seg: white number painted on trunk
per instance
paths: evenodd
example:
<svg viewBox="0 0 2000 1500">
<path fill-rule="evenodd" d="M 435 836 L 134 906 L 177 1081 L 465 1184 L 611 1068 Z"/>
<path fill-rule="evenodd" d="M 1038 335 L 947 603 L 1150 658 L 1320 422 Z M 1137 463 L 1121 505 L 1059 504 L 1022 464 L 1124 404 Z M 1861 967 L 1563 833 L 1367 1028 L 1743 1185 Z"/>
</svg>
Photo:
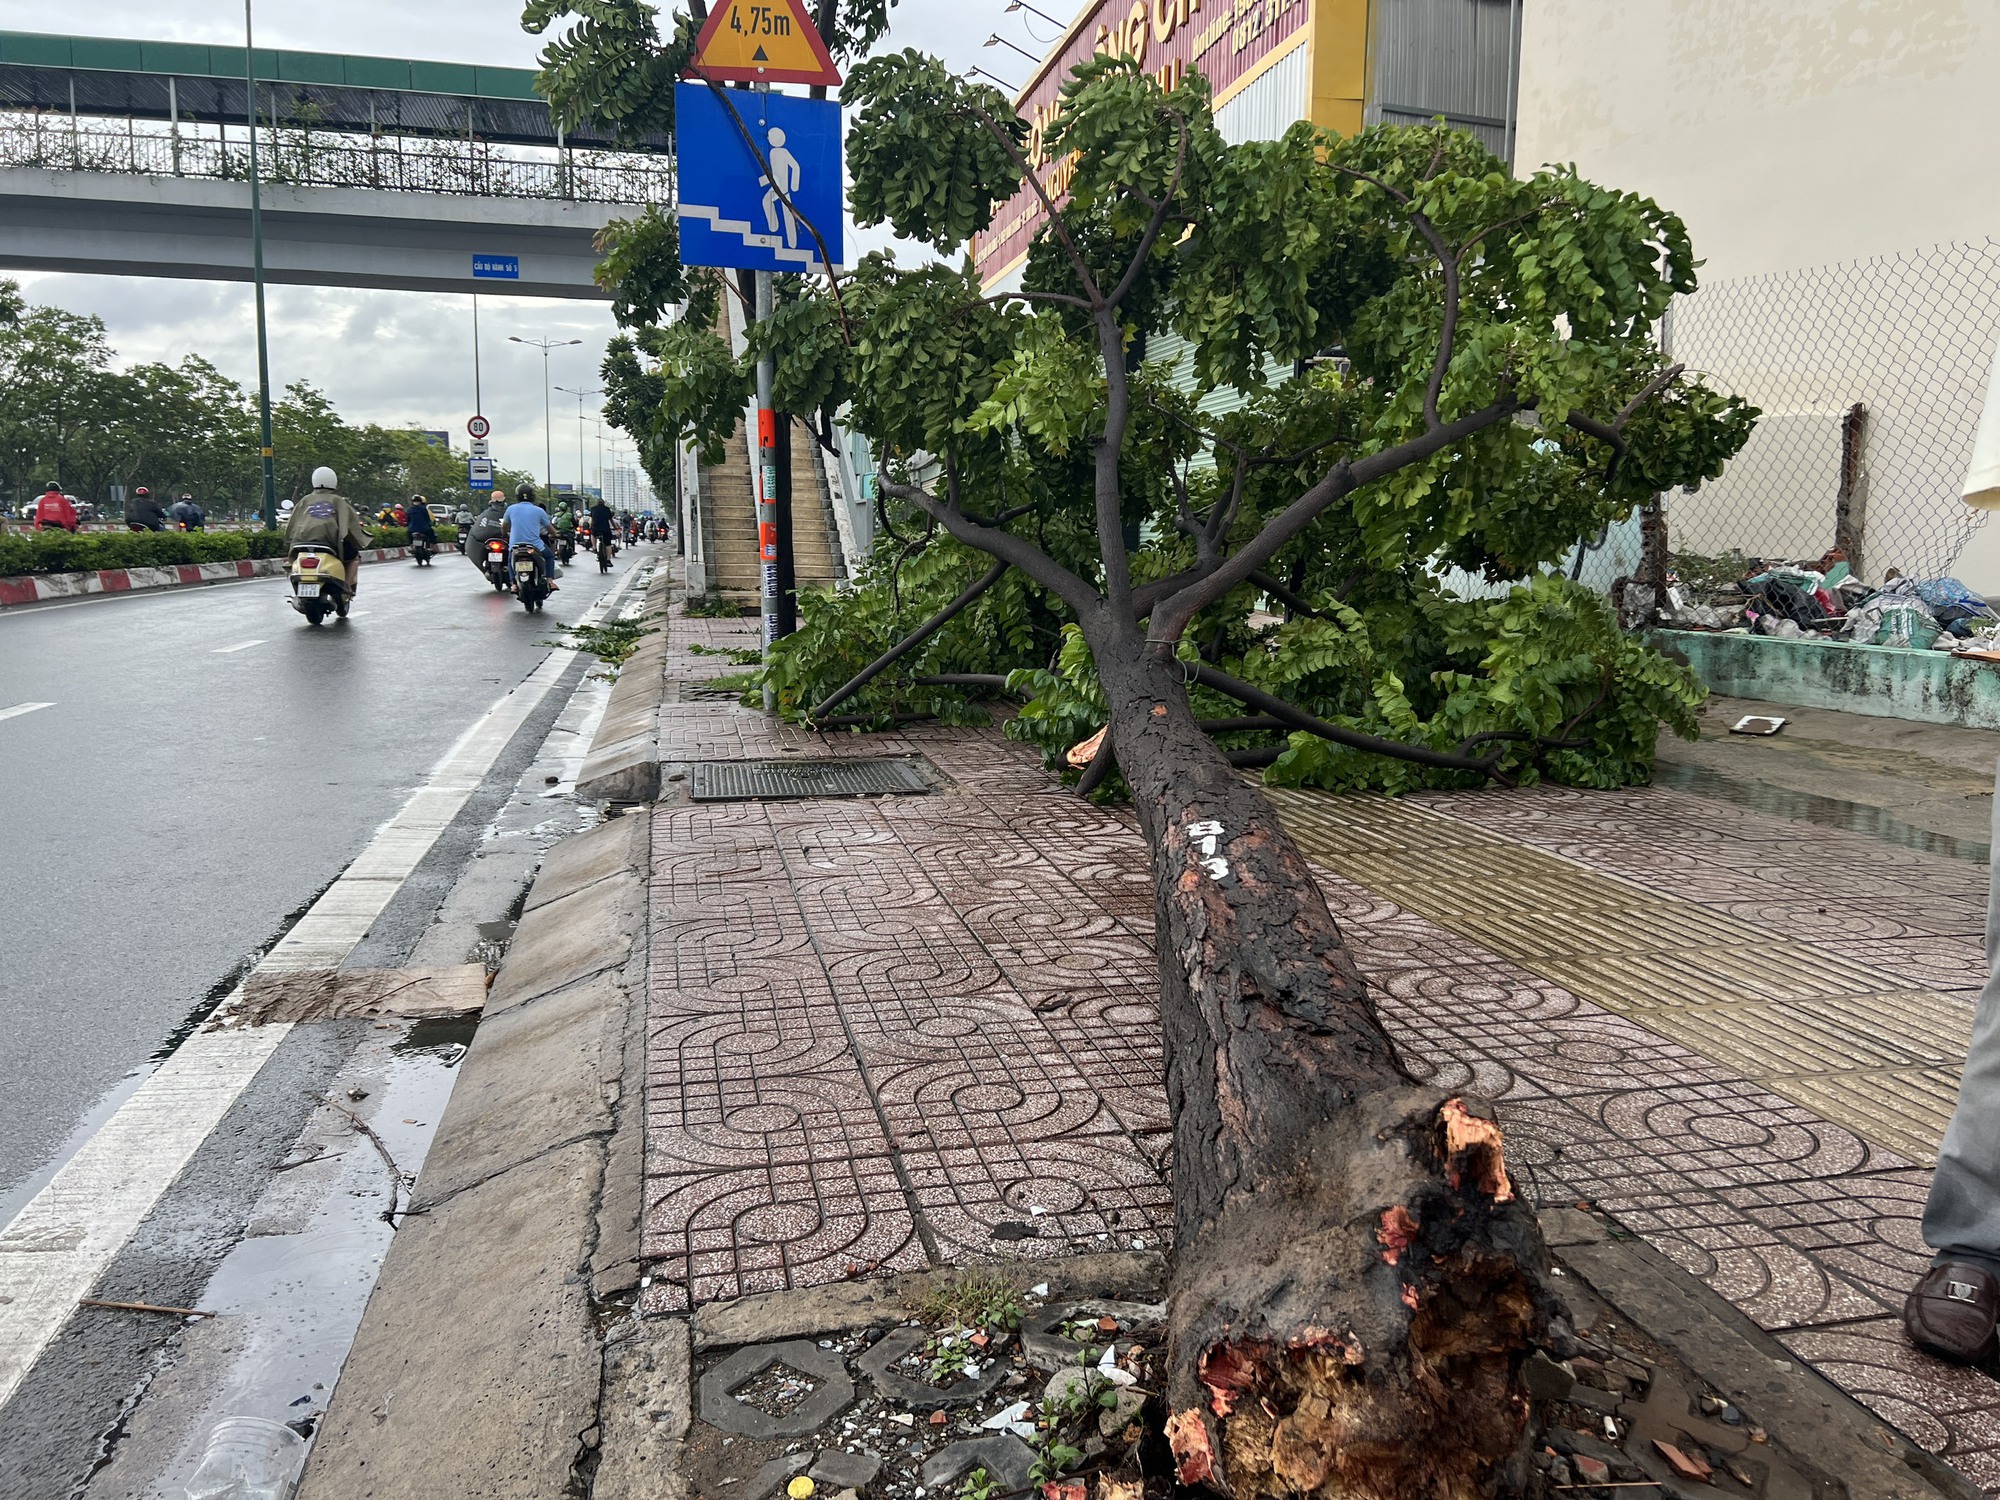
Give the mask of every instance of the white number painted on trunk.
<svg viewBox="0 0 2000 1500">
<path fill-rule="evenodd" d="M 1187 825 L 1186 833 L 1191 842 L 1198 846 L 1203 857 L 1200 864 L 1213 879 L 1219 881 L 1231 874 L 1228 860 L 1217 853 L 1224 830 L 1220 821 L 1204 820 Z"/>
</svg>

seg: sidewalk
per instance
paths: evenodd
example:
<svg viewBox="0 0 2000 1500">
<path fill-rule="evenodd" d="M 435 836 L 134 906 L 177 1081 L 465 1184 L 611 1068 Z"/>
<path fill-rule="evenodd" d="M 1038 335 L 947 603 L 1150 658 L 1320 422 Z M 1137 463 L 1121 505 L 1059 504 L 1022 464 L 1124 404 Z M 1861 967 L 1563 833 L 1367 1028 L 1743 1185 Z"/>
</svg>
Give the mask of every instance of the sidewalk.
<svg viewBox="0 0 2000 1500">
<path fill-rule="evenodd" d="M 730 668 L 719 652 L 755 646 L 755 622 L 692 620 L 674 612 L 660 733 L 667 790 L 652 818 L 642 1311 L 670 1315 L 724 1299 L 990 1258 L 1165 1249 L 1172 1222 L 1146 852 L 1129 816 L 1083 803 L 995 730 L 910 729 L 893 736 L 810 737 L 700 687 Z M 1983 968 L 1984 810 L 1953 841 L 1934 800 L 1883 836 L 1794 818 L 1826 817 L 1708 765 L 1705 792 L 1741 792 L 1755 807 L 1668 786 L 1612 795 L 1544 788 L 1369 800 L 1282 792 L 1280 810 L 1310 856 L 1412 1070 L 1498 1100 L 1518 1176 L 1547 1207 L 1591 1203 L 1719 1292 L 1790 1350 L 1990 1493 L 2000 1494 L 2000 1383 L 1927 1360 L 1903 1343 L 1896 1312 L 1926 1257 L 1917 1230 L 1931 1155 L 1948 1116 Z M 682 762 L 925 756 L 947 782 L 927 796 L 690 803 Z M 1945 792 L 1975 806 L 1969 780 Z"/>
</svg>

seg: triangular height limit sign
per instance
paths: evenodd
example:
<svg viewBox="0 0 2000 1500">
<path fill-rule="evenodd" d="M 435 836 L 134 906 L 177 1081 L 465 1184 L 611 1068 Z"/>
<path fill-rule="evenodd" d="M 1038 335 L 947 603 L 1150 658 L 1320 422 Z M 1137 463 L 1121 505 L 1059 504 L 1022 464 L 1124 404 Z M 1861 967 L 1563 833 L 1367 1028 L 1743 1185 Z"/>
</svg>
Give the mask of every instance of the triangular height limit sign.
<svg viewBox="0 0 2000 1500">
<path fill-rule="evenodd" d="M 825 44 L 807 14 L 804 0 L 721 0 L 711 12 L 696 44 L 692 74 L 720 81 L 790 83 L 836 87 L 842 81 Z"/>
</svg>

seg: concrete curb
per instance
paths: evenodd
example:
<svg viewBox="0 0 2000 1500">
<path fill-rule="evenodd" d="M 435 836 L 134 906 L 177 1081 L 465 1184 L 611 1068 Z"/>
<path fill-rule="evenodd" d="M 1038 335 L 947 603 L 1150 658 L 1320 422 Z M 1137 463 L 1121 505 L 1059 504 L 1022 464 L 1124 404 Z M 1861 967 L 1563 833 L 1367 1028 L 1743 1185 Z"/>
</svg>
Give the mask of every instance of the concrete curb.
<svg viewBox="0 0 2000 1500">
<path fill-rule="evenodd" d="M 286 559 L 268 558 L 70 573 L 20 576 L 0 579 L 0 608 L 92 595 L 137 592 L 280 575 L 286 571 Z M 362 555 L 363 563 L 378 563 L 408 558 L 408 548 L 370 550 Z"/>
<path fill-rule="evenodd" d="M 312 1451 L 300 1493 L 304 1500 L 433 1500 L 439 1496 L 534 1500 L 571 1493 L 596 1460 L 606 1353 L 598 1317 L 605 1301 L 636 1293 L 641 1203 L 646 892 L 651 828 L 638 816 L 615 819 L 555 846 L 537 879 L 414 1192 L 412 1208 L 390 1248 Z"/>
<path fill-rule="evenodd" d="M 577 782 L 577 794 L 584 799 L 631 803 L 653 801 L 660 790 L 658 716 L 666 694 L 667 631 L 663 628 L 646 635 L 623 665 Z M 671 569 L 663 563 L 646 592 L 643 612 L 662 615 L 669 606 L 673 585 Z"/>
</svg>

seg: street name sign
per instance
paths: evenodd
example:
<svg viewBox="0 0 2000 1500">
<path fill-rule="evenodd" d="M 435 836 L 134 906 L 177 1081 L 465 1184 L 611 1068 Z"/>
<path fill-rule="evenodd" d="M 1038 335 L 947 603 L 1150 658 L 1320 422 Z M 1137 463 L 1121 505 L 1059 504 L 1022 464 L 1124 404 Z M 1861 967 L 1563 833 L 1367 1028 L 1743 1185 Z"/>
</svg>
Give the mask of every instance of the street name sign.
<svg viewBox="0 0 2000 1500">
<path fill-rule="evenodd" d="M 690 265 L 796 273 L 824 273 L 820 239 L 836 268 L 844 254 L 843 161 L 840 104 L 749 90 L 712 90 L 704 84 L 681 83 L 676 90 L 678 205 L 682 263 Z"/>
<path fill-rule="evenodd" d="M 475 253 L 472 258 L 472 276 L 477 279 L 487 279 L 520 280 L 520 265 L 518 257 Z"/>
<path fill-rule="evenodd" d="M 691 71 L 700 76 L 727 81 L 803 84 L 836 87 L 843 81 L 821 36 L 807 14 L 803 0 L 724 0 L 712 11 L 698 38 Z"/>
</svg>

